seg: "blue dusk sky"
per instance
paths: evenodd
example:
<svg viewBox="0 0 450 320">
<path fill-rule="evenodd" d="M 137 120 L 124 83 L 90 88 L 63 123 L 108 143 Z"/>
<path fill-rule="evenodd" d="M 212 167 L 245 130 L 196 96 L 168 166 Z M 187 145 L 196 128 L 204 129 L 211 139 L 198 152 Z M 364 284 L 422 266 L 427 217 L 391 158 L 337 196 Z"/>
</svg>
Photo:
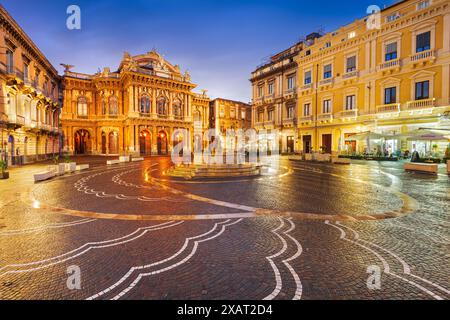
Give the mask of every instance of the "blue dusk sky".
<svg viewBox="0 0 450 320">
<path fill-rule="evenodd" d="M 60 62 L 75 65 L 74 72 L 95 73 L 100 68 L 107 67 L 116 70 L 126 50 L 133 55 L 147 52 L 155 48 L 171 63 L 180 65 L 182 71 L 189 70 L 193 82 L 199 85 L 196 90 L 206 89 L 212 98 L 220 97 L 248 102 L 251 98 L 251 88 L 249 80 L 252 71 L 269 56 L 285 49 L 299 40 L 302 36 L 320 29 L 326 32 L 332 31 L 355 20 L 365 16 L 366 8 L 373 4 L 383 7 L 392 4 L 394 0 L 351 0 L 339 1 L 327 0 L 317 1 L 295 0 L 109 0 L 1 0 L 2 4 L 61 73 Z M 80 5 L 82 16 L 82 30 L 69 31 L 66 27 L 67 7 L 72 4 Z"/>
</svg>

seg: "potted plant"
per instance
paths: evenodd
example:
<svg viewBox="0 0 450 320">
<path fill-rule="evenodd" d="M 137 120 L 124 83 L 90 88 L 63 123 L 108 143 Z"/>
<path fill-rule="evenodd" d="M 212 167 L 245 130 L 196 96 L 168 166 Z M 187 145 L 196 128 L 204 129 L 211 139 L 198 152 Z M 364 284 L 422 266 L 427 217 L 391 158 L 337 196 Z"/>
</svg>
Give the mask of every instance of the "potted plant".
<svg viewBox="0 0 450 320">
<path fill-rule="evenodd" d="M 56 155 L 53 159 L 54 164 L 53 166 L 49 166 L 48 170 L 50 171 L 54 171 L 56 174 L 57 175 L 64 175 L 65 171 L 65 164 L 63 163 L 59 163 L 59 155 Z"/>
<path fill-rule="evenodd" d="M 8 166 L 7 167 L 7 162 L 3 160 L 0 160 L 0 171 L 1 169 L 0 179 L 9 179 L 9 172 L 6 171 Z"/>
<path fill-rule="evenodd" d="M 76 171 L 76 163 L 71 161 L 70 155 L 68 153 L 64 155 L 65 168 L 65 172 L 67 172 L 72 173 Z"/>
</svg>

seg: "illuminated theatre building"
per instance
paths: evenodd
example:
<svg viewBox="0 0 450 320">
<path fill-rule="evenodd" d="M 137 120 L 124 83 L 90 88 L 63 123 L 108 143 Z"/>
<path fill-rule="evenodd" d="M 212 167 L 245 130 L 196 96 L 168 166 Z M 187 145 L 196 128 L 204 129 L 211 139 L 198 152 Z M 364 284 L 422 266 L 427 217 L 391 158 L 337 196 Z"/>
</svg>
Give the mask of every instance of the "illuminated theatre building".
<svg viewBox="0 0 450 320">
<path fill-rule="evenodd" d="M 191 83 L 189 72 L 182 74 L 179 67 L 171 64 L 155 51 L 141 55 L 135 56 L 125 53 L 118 70 L 112 73 L 108 67 L 94 75 L 76 73 L 71 71 L 72 66 L 67 65 L 63 78 L 64 104 L 62 115 L 62 122 L 65 138 L 66 150 L 75 154 L 89 154 L 108 155 L 127 154 L 147 156 L 152 155 L 168 155 L 175 145 L 186 138 L 181 135 L 172 138 L 172 134 L 178 129 L 188 130 L 192 141 L 194 137 L 194 121 L 203 133 L 209 126 L 209 99 L 205 93 L 199 95 L 191 91 L 197 86 Z"/>
<path fill-rule="evenodd" d="M 379 14 L 380 28 L 369 29 L 365 19 L 358 20 L 335 31 L 324 35 L 313 34 L 292 48 L 280 59 L 256 71 L 253 75 L 254 124 L 258 128 L 280 128 L 285 130 L 291 118 L 295 128 L 295 150 L 301 153 L 321 152 L 329 153 L 366 151 L 370 142 L 354 140 L 350 137 L 356 134 L 370 132 L 383 136 L 396 138 L 385 142 L 395 151 L 423 151 L 427 143 L 407 139 L 408 134 L 422 128 L 437 129 L 449 128 L 450 60 L 450 2 L 446 0 L 407 0 L 383 9 Z M 298 86 L 289 96 L 288 77 L 295 72 Z M 297 106 L 295 114 L 289 110 L 291 95 Z M 447 142 L 440 142 L 439 149 L 445 150 Z M 290 137 L 294 133 L 291 128 Z"/>
<path fill-rule="evenodd" d="M 60 136 L 59 120 L 60 108 L 59 93 L 60 79 L 55 69 L 39 49 L 1 5 L 0 6 L 0 158 L 6 160 L 9 165 L 20 165 L 50 158 L 59 153 L 61 141 Z"/>
</svg>

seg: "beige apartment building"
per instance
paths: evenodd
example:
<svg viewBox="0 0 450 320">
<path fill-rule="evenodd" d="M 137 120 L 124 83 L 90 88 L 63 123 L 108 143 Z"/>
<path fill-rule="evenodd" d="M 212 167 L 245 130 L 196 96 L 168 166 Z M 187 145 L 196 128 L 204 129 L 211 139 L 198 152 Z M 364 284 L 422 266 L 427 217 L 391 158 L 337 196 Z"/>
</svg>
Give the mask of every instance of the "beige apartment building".
<svg viewBox="0 0 450 320">
<path fill-rule="evenodd" d="M 284 153 L 292 153 L 297 151 L 298 140 L 297 115 L 298 95 L 297 91 L 298 87 L 298 67 L 296 58 L 303 48 L 303 43 L 301 42 L 271 57 L 268 62 L 260 66 L 253 72 L 251 77 L 252 89 L 252 127 L 259 132 L 263 130 L 269 131 L 276 130 L 280 133 L 279 150 Z"/>
<path fill-rule="evenodd" d="M 39 49 L 4 8 L 0 4 L 0 150 L 1 158 L 7 160 L 9 165 L 23 164 L 46 159 L 60 153 L 60 126 L 59 119 L 61 108 L 59 93 L 60 79 L 56 70 Z"/>
</svg>

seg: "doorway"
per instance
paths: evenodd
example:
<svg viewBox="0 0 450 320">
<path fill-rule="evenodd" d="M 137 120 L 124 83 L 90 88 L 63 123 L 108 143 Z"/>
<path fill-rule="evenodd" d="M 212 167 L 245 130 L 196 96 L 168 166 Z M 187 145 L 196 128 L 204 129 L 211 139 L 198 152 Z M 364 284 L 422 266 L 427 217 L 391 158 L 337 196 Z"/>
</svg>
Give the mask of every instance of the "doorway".
<svg viewBox="0 0 450 320">
<path fill-rule="evenodd" d="M 151 135 L 149 131 L 147 130 L 143 130 L 140 134 L 139 139 L 140 151 L 140 155 L 143 156 L 150 156 L 151 154 L 151 145 L 152 147 L 151 140 Z"/>
<path fill-rule="evenodd" d="M 167 135 L 164 131 L 160 131 L 158 135 L 157 146 L 158 151 L 158 155 L 166 155 L 168 154 L 168 150 Z"/>
<path fill-rule="evenodd" d="M 87 153 L 88 153 L 88 142 L 90 139 L 90 135 L 88 131 L 83 129 L 75 132 L 75 154 L 79 155 L 83 155 Z"/>
<path fill-rule="evenodd" d="M 322 135 L 322 151 L 327 154 L 331 154 L 332 152 L 332 135 L 330 134 L 326 134 Z"/>
<path fill-rule="evenodd" d="M 105 132 L 102 132 L 101 143 L 101 149 L 102 154 L 107 154 L 107 140 Z"/>
<path fill-rule="evenodd" d="M 114 155 L 119 153 L 118 150 L 118 133 L 116 132 L 111 132 L 109 135 L 109 154 L 113 154 Z"/>
<path fill-rule="evenodd" d="M 291 154 L 294 153 L 294 137 L 292 136 L 288 136 L 287 139 L 287 153 Z"/>
<path fill-rule="evenodd" d="M 311 151 L 312 143 L 312 139 L 311 135 L 306 135 L 308 136 L 303 136 L 303 150 L 305 154 L 310 154 L 312 150 Z"/>
</svg>

